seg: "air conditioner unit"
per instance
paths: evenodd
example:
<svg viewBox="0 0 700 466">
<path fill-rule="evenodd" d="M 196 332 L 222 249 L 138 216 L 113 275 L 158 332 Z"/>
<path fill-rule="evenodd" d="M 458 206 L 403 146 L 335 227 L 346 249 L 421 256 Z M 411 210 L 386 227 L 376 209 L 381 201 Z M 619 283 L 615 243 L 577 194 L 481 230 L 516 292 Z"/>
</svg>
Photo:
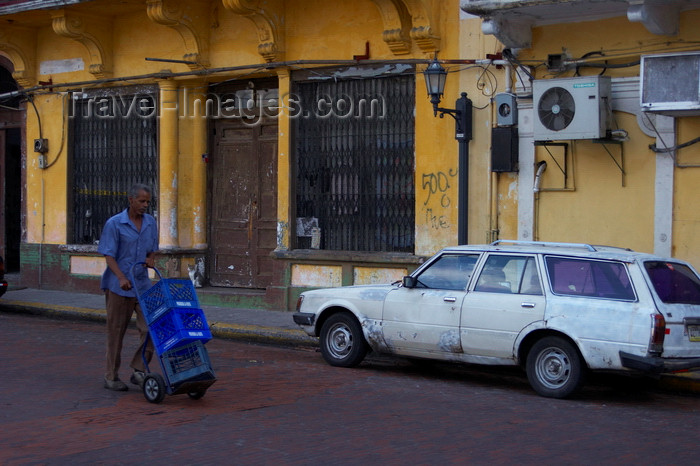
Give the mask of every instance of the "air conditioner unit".
<svg viewBox="0 0 700 466">
<path fill-rule="evenodd" d="M 676 53 L 642 56 L 640 71 L 640 103 L 643 111 L 664 114 L 670 116 L 691 116 L 700 115 L 700 51 L 690 53 Z"/>
<path fill-rule="evenodd" d="M 583 77 L 535 80 L 533 84 L 534 136 L 535 141 L 571 140 L 580 139 L 598 139 L 605 138 L 612 122 L 611 111 L 611 78 L 602 76 L 587 76 Z"/>
</svg>

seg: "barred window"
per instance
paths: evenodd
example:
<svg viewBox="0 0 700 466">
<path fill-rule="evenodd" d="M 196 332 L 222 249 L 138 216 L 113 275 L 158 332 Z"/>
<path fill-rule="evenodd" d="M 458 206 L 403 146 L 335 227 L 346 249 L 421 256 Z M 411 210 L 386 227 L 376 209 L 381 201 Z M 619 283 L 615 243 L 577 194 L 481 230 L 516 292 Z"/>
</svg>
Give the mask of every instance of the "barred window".
<svg viewBox="0 0 700 466">
<path fill-rule="evenodd" d="M 72 93 L 69 105 L 69 122 L 73 188 L 69 202 L 72 207 L 72 221 L 68 224 L 72 227 L 69 237 L 74 244 L 97 244 L 104 225 L 107 219 L 128 207 L 127 192 L 133 183 L 143 183 L 151 187 L 154 193 L 150 212 L 156 212 L 157 177 L 158 173 L 157 158 L 157 87 L 136 88 L 130 87 L 94 90 L 89 93 Z"/>
<path fill-rule="evenodd" d="M 314 248 L 349 251 L 413 252 L 415 232 L 414 137 L 415 78 L 411 75 L 394 75 L 368 79 L 334 79 L 295 83 L 290 108 L 295 130 L 296 182 L 296 248 Z"/>
</svg>

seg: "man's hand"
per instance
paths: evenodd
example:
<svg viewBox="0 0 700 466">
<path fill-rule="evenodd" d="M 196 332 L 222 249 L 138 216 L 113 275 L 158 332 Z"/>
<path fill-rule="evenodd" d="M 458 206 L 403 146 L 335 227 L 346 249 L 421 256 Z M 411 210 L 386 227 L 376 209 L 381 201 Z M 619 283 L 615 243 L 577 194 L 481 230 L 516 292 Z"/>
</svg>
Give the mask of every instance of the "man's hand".
<svg viewBox="0 0 700 466">
<path fill-rule="evenodd" d="M 147 267 L 151 268 L 155 268 L 155 255 L 149 255 L 148 257 L 147 255 L 145 262 Z"/>
<path fill-rule="evenodd" d="M 132 287 L 132 285 L 130 281 L 125 277 L 121 277 L 119 280 L 120 286 L 120 288 L 126 291 L 130 290 Z"/>
</svg>

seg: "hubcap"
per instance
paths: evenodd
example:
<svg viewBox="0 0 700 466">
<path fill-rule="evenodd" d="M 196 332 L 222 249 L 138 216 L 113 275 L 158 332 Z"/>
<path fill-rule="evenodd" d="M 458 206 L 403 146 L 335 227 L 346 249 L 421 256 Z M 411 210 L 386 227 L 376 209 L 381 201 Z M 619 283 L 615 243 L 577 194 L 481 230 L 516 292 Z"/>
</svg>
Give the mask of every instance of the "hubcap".
<svg viewBox="0 0 700 466">
<path fill-rule="evenodd" d="M 328 349 L 332 356 L 339 359 L 346 357 L 350 352 L 352 348 L 352 335 L 349 329 L 344 324 L 337 324 L 330 329 L 328 339 Z"/>
<path fill-rule="evenodd" d="M 144 388 L 145 392 L 149 398 L 150 399 L 155 399 L 158 395 L 159 389 L 158 384 L 156 380 L 152 378 L 150 378 L 146 380 Z"/>
<path fill-rule="evenodd" d="M 547 387 L 554 389 L 562 387 L 569 379 L 571 372 L 571 363 L 567 355 L 559 348 L 553 347 L 543 350 L 538 356 L 536 362 L 536 372 L 538 380 Z"/>
</svg>

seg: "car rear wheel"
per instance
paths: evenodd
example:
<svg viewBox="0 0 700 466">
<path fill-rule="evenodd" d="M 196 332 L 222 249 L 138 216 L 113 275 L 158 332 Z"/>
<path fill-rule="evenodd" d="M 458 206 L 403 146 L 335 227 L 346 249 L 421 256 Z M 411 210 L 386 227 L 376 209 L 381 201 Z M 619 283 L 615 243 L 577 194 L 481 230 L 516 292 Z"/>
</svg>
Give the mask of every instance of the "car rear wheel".
<svg viewBox="0 0 700 466">
<path fill-rule="evenodd" d="M 354 316 L 346 313 L 338 313 L 329 317 L 323 325 L 320 334 L 320 350 L 322 355 L 326 362 L 333 366 L 346 367 L 352 367 L 358 365 L 364 358 L 368 350 L 368 346 L 365 340 L 360 324 Z"/>
<path fill-rule="evenodd" d="M 583 362 L 577 350 L 573 345 L 563 338 L 550 336 L 543 338 L 535 343 L 527 356 L 526 371 L 529 382 L 535 391 L 542 396 L 554 398 L 565 398 L 573 394 L 582 386 L 584 379 L 584 371 Z"/>
</svg>

